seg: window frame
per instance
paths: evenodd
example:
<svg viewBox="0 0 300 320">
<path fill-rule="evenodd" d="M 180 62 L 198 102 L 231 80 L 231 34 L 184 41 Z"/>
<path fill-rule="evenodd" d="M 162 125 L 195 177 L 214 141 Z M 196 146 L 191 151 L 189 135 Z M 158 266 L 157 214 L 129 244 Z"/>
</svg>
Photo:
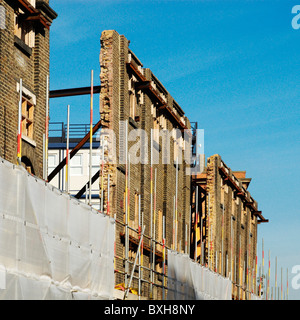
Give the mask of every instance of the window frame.
<svg viewBox="0 0 300 320">
<path fill-rule="evenodd" d="M 58 161 L 57 162 L 58 154 L 56 153 L 48 153 L 48 175 L 57 167 Z M 52 158 L 53 156 L 54 161 L 54 165 L 52 165 L 54 166 L 50 165 L 50 158 Z"/>
<path fill-rule="evenodd" d="M 31 138 L 25 134 L 26 133 L 22 131 L 22 140 L 24 140 L 30 144 L 34 147 L 36 147 L 36 143 L 33 138 L 34 136 L 34 124 L 35 112 L 34 112 L 36 105 L 36 96 L 30 91 L 23 86 L 22 89 L 22 105 L 23 103 L 23 99 L 26 99 L 29 103 L 33 105 L 34 109 L 33 110 L 33 118 L 32 129 L 33 131 L 32 138 Z M 19 95 L 20 91 L 20 84 L 18 81 L 16 84 L 16 90 L 18 93 Z M 22 120 L 23 122 L 23 118 L 22 116 Z"/>
<path fill-rule="evenodd" d="M 92 151 L 92 176 L 96 174 L 101 168 L 102 165 L 101 154 L 99 149 Z M 89 157 L 88 163 L 90 164 L 90 159 Z M 99 163 L 98 161 L 99 159 Z"/>
<path fill-rule="evenodd" d="M 22 19 L 24 14 L 22 10 L 20 9 L 19 9 L 15 11 L 14 16 L 14 35 L 19 39 L 27 46 L 32 49 L 35 45 L 35 29 L 33 24 L 31 21 L 27 21 Z"/>
<path fill-rule="evenodd" d="M 34 141 L 33 137 L 34 133 L 34 112 L 35 106 L 32 101 L 29 100 L 31 99 L 27 99 L 23 94 L 22 96 L 22 121 L 21 119 L 22 127 L 22 135 Z"/>
<path fill-rule="evenodd" d="M 70 176 L 75 176 L 80 177 L 78 176 L 83 176 L 83 155 L 82 153 L 78 153 L 71 158 L 73 159 L 70 159 Z M 81 172 L 80 174 L 76 173 L 75 175 L 73 171 L 72 173 L 72 169 L 77 169 L 80 168 Z M 80 165 L 74 164 L 74 160 L 79 157 L 80 159 Z"/>
</svg>

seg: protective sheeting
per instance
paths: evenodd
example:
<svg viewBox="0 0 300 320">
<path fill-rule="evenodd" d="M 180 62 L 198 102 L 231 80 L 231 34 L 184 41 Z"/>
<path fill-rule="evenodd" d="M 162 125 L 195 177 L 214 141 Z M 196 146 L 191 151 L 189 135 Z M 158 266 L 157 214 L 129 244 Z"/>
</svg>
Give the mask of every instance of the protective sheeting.
<svg viewBox="0 0 300 320">
<path fill-rule="evenodd" d="M 232 300 L 232 284 L 229 278 L 225 278 L 218 274 L 213 272 L 190 259 L 187 254 L 180 254 L 174 251 L 168 250 L 168 292 L 167 299 L 170 300 Z"/>
<path fill-rule="evenodd" d="M 16 166 L 0 158 L 0 299 L 113 299 L 114 279 L 114 247 L 115 221 L 109 217 L 100 213 L 41 180 L 28 174 L 22 167 Z"/>
</svg>

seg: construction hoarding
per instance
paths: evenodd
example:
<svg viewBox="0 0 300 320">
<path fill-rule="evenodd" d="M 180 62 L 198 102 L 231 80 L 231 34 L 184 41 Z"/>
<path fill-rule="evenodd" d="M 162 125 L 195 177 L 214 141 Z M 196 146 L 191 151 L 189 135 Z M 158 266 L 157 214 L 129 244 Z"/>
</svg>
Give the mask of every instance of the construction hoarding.
<svg viewBox="0 0 300 320">
<path fill-rule="evenodd" d="M 190 259 L 187 254 L 180 254 L 174 251 L 168 250 L 168 300 L 232 300 L 232 284 L 230 280 L 206 268 Z"/>
<path fill-rule="evenodd" d="M 72 198 L 67 194 L 60 191 L 44 181 L 29 174 L 21 167 L 0 159 L 0 299 L 113 299 L 114 279 L 114 248 L 115 220 Z"/>
</svg>

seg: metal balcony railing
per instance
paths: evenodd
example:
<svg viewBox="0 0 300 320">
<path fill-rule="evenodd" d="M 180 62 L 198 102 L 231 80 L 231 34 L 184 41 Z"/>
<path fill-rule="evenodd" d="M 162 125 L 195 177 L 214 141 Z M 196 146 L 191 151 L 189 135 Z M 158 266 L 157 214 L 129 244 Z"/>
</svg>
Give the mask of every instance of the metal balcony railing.
<svg viewBox="0 0 300 320">
<path fill-rule="evenodd" d="M 68 125 L 63 122 L 53 122 L 49 123 L 49 137 L 51 140 L 55 140 L 57 142 L 66 142 L 67 138 L 67 126 Z M 73 140 L 77 140 L 82 139 L 85 135 L 89 133 L 90 129 L 90 124 L 70 124 L 69 129 L 69 135 L 70 141 Z M 94 136 L 93 140 L 97 139 Z"/>
</svg>

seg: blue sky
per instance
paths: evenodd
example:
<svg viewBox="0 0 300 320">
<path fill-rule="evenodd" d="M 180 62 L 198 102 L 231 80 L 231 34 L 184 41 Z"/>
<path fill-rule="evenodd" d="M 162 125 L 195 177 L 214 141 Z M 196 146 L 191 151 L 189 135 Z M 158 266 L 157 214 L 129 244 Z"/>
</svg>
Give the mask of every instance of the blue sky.
<svg viewBox="0 0 300 320">
<path fill-rule="evenodd" d="M 94 85 L 99 85 L 99 65 L 100 37 L 102 30 L 113 29 L 131 41 L 130 47 L 143 63 L 145 67 L 150 68 L 185 111 L 188 117 L 199 123 L 200 128 L 205 130 L 205 152 L 207 156 L 218 153 L 233 170 L 245 170 L 252 180 L 249 190 L 259 204 L 259 208 L 271 222 L 259 225 L 258 252 L 261 256 L 261 239 L 264 238 L 265 256 L 271 251 L 271 285 L 273 285 L 275 256 L 278 256 L 278 269 L 283 268 L 286 282 L 286 268 L 289 268 L 289 298 L 300 299 L 300 290 L 293 290 L 291 283 L 293 275 L 291 271 L 293 266 L 300 265 L 300 189 L 299 185 L 300 177 L 299 165 L 300 161 L 300 65 L 299 61 L 300 43 L 300 31 L 292 28 L 292 6 L 300 4 L 300 0 L 260 1 L 256 0 L 238 1 L 136 0 L 50 0 L 50 4 L 59 15 L 51 27 L 51 77 L 50 82 L 51 90 L 84 86 L 90 86 L 90 71 L 94 69 L 95 77 Z M 89 123 L 89 96 L 73 98 L 51 99 L 50 104 L 51 121 L 66 121 L 66 105 L 71 104 L 71 123 Z M 99 120 L 99 100 L 95 96 L 94 119 Z M 268 263 L 265 258 L 265 272 Z"/>
</svg>

